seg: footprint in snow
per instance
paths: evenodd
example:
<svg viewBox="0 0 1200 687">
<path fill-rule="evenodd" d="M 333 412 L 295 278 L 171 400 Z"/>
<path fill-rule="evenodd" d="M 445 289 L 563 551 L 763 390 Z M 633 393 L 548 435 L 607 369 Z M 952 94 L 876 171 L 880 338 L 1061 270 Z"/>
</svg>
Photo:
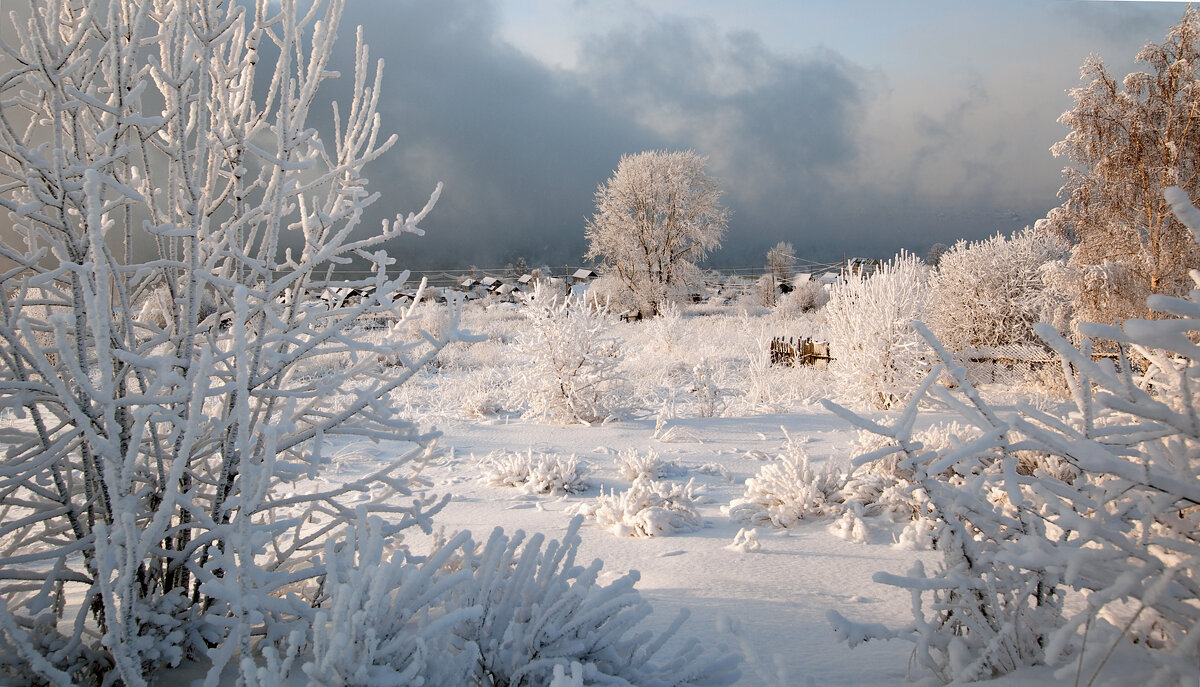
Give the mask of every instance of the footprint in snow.
<svg viewBox="0 0 1200 687">
<path fill-rule="evenodd" d="M 658 557 L 663 558 L 676 556 L 685 554 L 687 552 L 683 550 L 677 550 L 658 554 L 657 558 Z"/>
</svg>

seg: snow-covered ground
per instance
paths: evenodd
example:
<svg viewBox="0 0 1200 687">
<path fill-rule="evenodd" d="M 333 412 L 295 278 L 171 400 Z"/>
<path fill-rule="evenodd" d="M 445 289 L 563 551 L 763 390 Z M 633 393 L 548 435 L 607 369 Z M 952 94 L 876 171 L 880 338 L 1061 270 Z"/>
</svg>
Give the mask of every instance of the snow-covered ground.
<svg viewBox="0 0 1200 687">
<path fill-rule="evenodd" d="M 589 520 L 583 527 L 582 557 L 602 559 L 610 577 L 638 570 L 640 591 L 655 607 L 648 629 L 664 629 L 683 608 L 692 614 L 680 636 L 697 636 L 710 645 L 737 645 L 747 656 L 740 685 L 778 684 L 857 685 L 905 683 L 911 645 L 897 641 L 852 649 L 837 640 L 825 616 L 832 608 L 854 620 L 900 626 L 912 619 L 908 593 L 873 581 L 875 572 L 906 573 L 917 558 L 932 562 L 938 554 L 898 546 L 899 525 L 884 517 L 868 518 L 867 542 L 850 542 L 834 533 L 834 518 L 815 518 L 786 529 L 759 527 L 755 532 L 760 548 L 749 553 L 731 545 L 745 524 L 733 521 L 722 509 L 743 495 L 746 480 L 786 451 L 789 436 L 802 447 L 816 469 L 828 463 L 844 469 L 861 441 L 858 431 L 814 402 L 818 398 L 838 395 L 825 371 L 765 366 L 762 354 L 771 335 L 821 335 L 822 315 L 738 310 L 611 326 L 623 354 L 624 408 L 618 419 L 590 425 L 553 425 L 523 417 L 522 382 L 530 353 L 519 345 L 527 323 L 514 306 L 472 307 L 463 316 L 468 327 L 488 337 L 486 341 L 451 346 L 434 366 L 397 393 L 396 402 L 408 415 L 442 431 L 441 455 L 422 470 L 430 492 L 451 495 L 451 502 L 434 520 L 445 531 L 471 530 L 478 542 L 496 527 L 561 538 L 573 516 L 605 494 L 627 490 L 632 482 L 620 474 L 618 454 L 632 449 L 642 455 L 652 450 L 673 467 L 664 479 L 678 483 L 693 481 L 703 528 L 654 537 L 619 536 Z M 529 451 L 535 455 L 574 456 L 585 466 L 589 487 L 582 493 L 559 496 L 527 493 L 518 487 L 491 486 L 486 479 L 490 457 Z M 698 418 L 701 409 L 690 374 L 701 361 L 710 369 L 721 396 L 719 414 Z M 374 466 L 372 457 L 350 454 L 325 475 L 339 480 Z M 419 552 L 428 540 L 408 534 L 406 543 Z M 737 634 L 717 627 L 722 615 L 734 621 Z M 925 423 L 949 422 L 951 416 L 934 411 Z M 1049 675 L 1039 670 L 1029 684 L 1041 684 Z M 377 446 L 377 460 L 387 459 L 388 445 Z"/>
<path fill-rule="evenodd" d="M 712 644 L 736 641 L 715 629 L 720 613 L 738 621 L 745 639 L 762 660 L 761 668 L 774 673 L 773 661 L 778 660 L 790 684 L 847 685 L 893 684 L 904 681 L 908 647 L 898 644 L 854 651 L 837 642 L 824 615 L 831 607 L 853 617 L 901 625 L 909 611 L 906 593 L 871 581 L 875 571 L 906 572 L 917 553 L 895 548 L 886 527 L 881 527 L 869 544 L 848 543 L 829 531 L 829 519 L 787 529 L 759 528 L 760 551 L 744 553 L 729 548 L 742 526 L 720 511 L 742 493 L 744 482 L 764 464 L 761 456 L 774 456 L 785 449 L 784 427 L 794 437 L 808 437 L 807 448 L 814 457 L 845 454 L 855 434 L 821 408 L 810 406 L 792 413 L 670 421 L 687 438 L 667 443 L 654 439 L 655 421 L 650 419 L 616 422 L 601 426 L 544 426 L 523 421 L 462 424 L 445 427 L 445 456 L 425 472 L 435 491 L 452 494 L 452 502 L 436 519 L 443 528 L 466 528 L 482 535 L 495 526 L 561 537 L 577 504 L 590 502 L 603 491 L 628 489 L 630 482 L 618 476 L 617 459 L 619 449 L 656 450 L 662 458 L 679 464 L 672 481 L 694 479 L 705 501 L 698 507 L 705 526 L 698 531 L 646 538 L 620 537 L 591 523 L 583 527 L 583 556 L 602 559 L 610 576 L 637 569 L 641 575 L 640 590 L 655 606 L 654 626 L 663 627 L 683 608 L 691 610 L 686 632 Z M 488 486 L 481 481 L 481 459 L 493 452 L 530 447 L 539 452 L 577 456 L 587 464 L 592 487 L 582 494 L 559 497 L 524 494 L 519 488 Z M 746 669 L 741 685 L 763 684 L 763 678 Z M 715 463 L 727 469 L 729 477 L 699 471 Z"/>
</svg>

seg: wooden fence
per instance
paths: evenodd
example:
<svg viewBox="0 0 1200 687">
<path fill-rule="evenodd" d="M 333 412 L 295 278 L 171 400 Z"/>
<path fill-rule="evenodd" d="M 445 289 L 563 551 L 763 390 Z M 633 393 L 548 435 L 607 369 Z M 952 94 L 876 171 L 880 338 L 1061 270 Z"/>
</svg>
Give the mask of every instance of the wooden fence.
<svg viewBox="0 0 1200 687">
<path fill-rule="evenodd" d="M 795 366 L 799 365 L 814 366 L 821 368 L 826 367 L 831 359 L 829 346 L 829 342 L 815 342 L 810 338 L 803 338 L 799 339 L 776 337 L 770 341 L 770 361 L 772 365 L 784 365 Z"/>
</svg>

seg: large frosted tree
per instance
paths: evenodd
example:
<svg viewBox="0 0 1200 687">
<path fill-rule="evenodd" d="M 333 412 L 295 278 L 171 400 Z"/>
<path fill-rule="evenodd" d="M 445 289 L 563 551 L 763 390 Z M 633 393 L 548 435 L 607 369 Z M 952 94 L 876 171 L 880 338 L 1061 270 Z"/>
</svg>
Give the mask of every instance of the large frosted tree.
<svg viewBox="0 0 1200 687">
<path fill-rule="evenodd" d="M 0 445 L 0 680 L 139 685 L 161 667 L 207 653 L 215 675 L 237 654 L 253 666 L 254 653 L 307 622 L 327 594 L 323 541 L 344 531 L 359 513 L 385 513 L 384 538 L 436 512 L 439 502 L 423 496 L 395 502 L 408 491 L 411 460 L 384 461 L 376 474 L 352 485 L 324 487 L 313 481 L 339 441 L 386 438 L 411 441 L 409 458 L 422 456 L 436 437 L 395 416 L 386 397 L 446 342 L 436 334 L 411 347 L 391 335 L 372 346 L 345 334 L 360 316 L 397 316 L 392 299 L 408 273 L 391 274 L 382 242 L 416 228 L 425 211 L 362 232 L 359 219 L 378 194 L 367 192 L 364 167 L 394 144 L 377 114 L 380 78 L 359 35 L 350 88 L 335 110 L 331 135 L 322 136 L 307 121 L 320 85 L 337 75 L 328 66 L 344 2 L 184 0 L 32 0 L 11 16 L 17 38 L 0 46 L 0 205 L 9 222 L 0 235 L 0 414 L 6 417 Z M 306 295 L 349 286 L 371 291 L 361 302 L 330 308 Z M 370 267 L 370 276 L 350 283 L 332 269 L 352 259 Z M 265 623 L 275 634 L 257 643 Z"/>
<path fill-rule="evenodd" d="M 601 270 L 628 303 L 646 314 L 656 314 L 664 303 L 682 287 L 698 283 L 701 274 L 696 264 L 719 246 L 727 225 L 728 210 L 720 206 L 721 191 L 717 182 L 705 173 L 706 158 L 692 151 L 646 151 L 638 154 L 622 156 L 616 171 L 596 192 L 596 211 L 585 229 L 590 246 L 585 258 L 601 260 Z"/>
<path fill-rule="evenodd" d="M 1071 132 L 1051 149 L 1055 155 L 1070 159 L 1060 196 L 1065 201 L 1038 225 L 1069 239 L 1074 245 L 1070 267 L 1076 272 L 1063 282 L 1076 285 L 1074 296 L 1078 321 L 1099 321 L 1152 316 L 1144 301 L 1149 294 L 1184 295 L 1191 287 L 1189 269 L 1200 267 L 1200 251 L 1180 222 L 1172 216 L 1163 197 L 1164 188 L 1177 185 L 1193 196 L 1200 195 L 1200 89 L 1197 82 L 1200 65 L 1200 10 L 1188 7 L 1181 21 L 1170 29 L 1163 44 L 1148 44 L 1136 57 L 1148 70 L 1130 73 L 1121 82 L 1111 76 L 1100 59 L 1091 56 L 1082 67 L 1083 86 L 1070 90 L 1076 105 L 1059 119 Z"/>
</svg>

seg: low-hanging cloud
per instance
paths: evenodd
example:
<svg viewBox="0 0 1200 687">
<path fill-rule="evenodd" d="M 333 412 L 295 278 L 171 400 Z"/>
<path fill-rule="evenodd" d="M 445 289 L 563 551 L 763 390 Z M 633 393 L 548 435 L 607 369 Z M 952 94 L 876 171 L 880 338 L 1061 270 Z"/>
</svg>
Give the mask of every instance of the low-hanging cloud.
<svg viewBox="0 0 1200 687">
<path fill-rule="evenodd" d="M 365 24 L 373 55 L 385 55 L 387 66 L 381 111 L 400 131 L 400 144 L 371 172 L 373 188 L 385 192 L 377 215 L 417 206 L 437 180 L 447 183 L 441 202 L 426 223 L 430 236 L 398 245 L 400 262 L 422 268 L 501 264 L 517 256 L 552 265 L 579 263 L 586 247 L 583 235 L 597 185 L 607 180 L 621 155 L 651 148 L 692 148 L 710 158 L 710 173 L 720 178 L 735 216 L 731 230 L 760 260 L 758 244 L 779 241 L 802 206 L 809 212 L 830 191 L 826 173 L 859 156 L 857 127 L 864 97 L 863 72 L 830 49 L 799 57 L 786 57 L 770 51 L 755 33 L 723 32 L 709 22 L 658 16 L 639 27 L 593 37 L 584 47 L 576 70 L 552 68 L 501 41 L 493 6 L 468 0 L 438 3 L 351 3 L 346 22 Z M 391 28 L 382 42 L 371 29 L 384 25 Z M 726 248 L 725 259 L 752 259 Z"/>
<path fill-rule="evenodd" d="M 1132 58 L 1147 40 L 1159 41 L 1183 9 L 1153 4 L 1016 2 L 926 13 L 928 25 L 893 35 L 867 21 L 862 38 L 872 50 L 804 43 L 784 50 L 751 30 L 725 28 L 712 19 L 658 13 L 631 0 L 613 4 L 627 23 L 612 22 L 572 43 L 578 52 L 562 67 L 542 61 L 503 38 L 500 0 L 358 0 L 347 4 L 334 64 L 345 76 L 326 85 L 323 98 L 344 99 L 349 88 L 354 26 L 361 24 L 373 58 L 386 59 L 380 110 L 385 131 L 399 133 L 399 144 L 366 171 L 381 197 L 364 218 L 369 231 L 382 219 L 421 208 L 439 180 L 446 183 L 439 205 L 424 223 L 427 237 L 403 237 L 388 247 L 400 266 L 423 269 L 499 266 L 522 255 L 532 264 L 579 264 L 586 249 L 584 227 L 593 210 L 595 188 L 610 176 L 621 155 L 649 149 L 693 149 L 709 158 L 709 172 L 720 179 L 733 214 L 724 248 L 709 259 L 720 266 L 753 266 L 777 241 L 790 241 L 803 257 L 827 261 L 845 254 L 887 257 L 902 247 L 923 252 L 931 244 L 1013 230 L 1034 221 L 1055 204 L 1063 160 L 1054 160 L 1046 150 L 1066 133 L 1054 120 L 1071 104 L 1065 90 L 1077 84 L 1078 67 L 1090 52 L 1101 54 L 1118 78 L 1133 67 Z M 327 107 L 317 107 L 310 123 L 327 136 L 333 130 Z M 780 21 L 797 21 L 794 7 Z"/>
</svg>

